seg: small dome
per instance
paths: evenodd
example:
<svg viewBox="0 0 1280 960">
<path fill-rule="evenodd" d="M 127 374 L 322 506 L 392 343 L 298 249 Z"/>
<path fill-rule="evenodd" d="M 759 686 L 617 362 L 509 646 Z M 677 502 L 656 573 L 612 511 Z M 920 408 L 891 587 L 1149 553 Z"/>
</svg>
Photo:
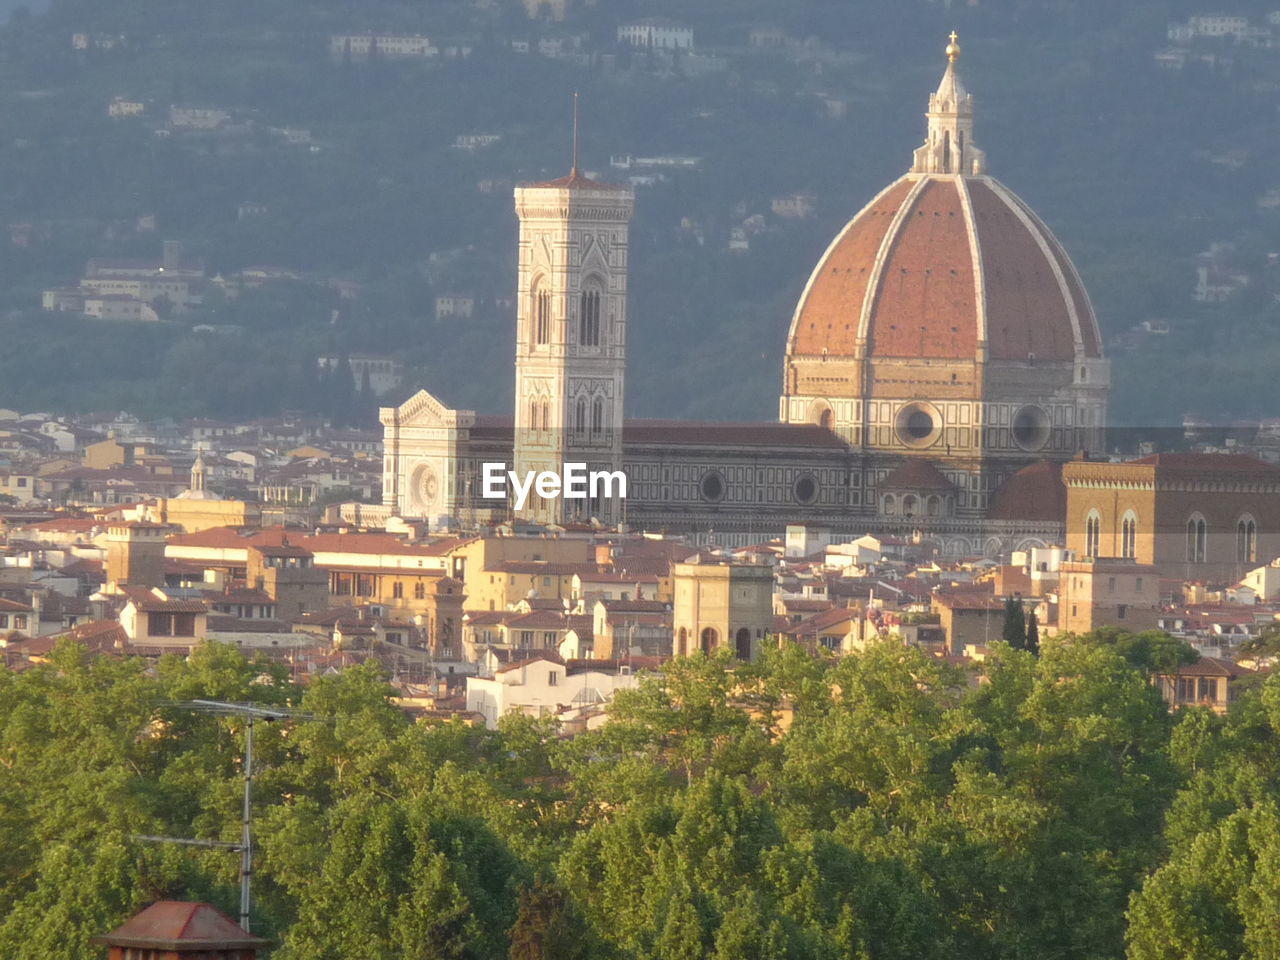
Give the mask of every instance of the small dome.
<svg viewBox="0 0 1280 960">
<path fill-rule="evenodd" d="M 945 491 L 954 491 L 954 484 L 945 477 L 932 462 L 917 457 L 905 461 L 891 472 L 881 484 L 882 490 Z"/>
<path fill-rule="evenodd" d="M 1008 478 L 994 494 L 987 516 L 992 520 L 1063 522 L 1066 515 L 1067 492 L 1062 475 L 1062 463 L 1041 461 L 1023 468 Z"/>
</svg>

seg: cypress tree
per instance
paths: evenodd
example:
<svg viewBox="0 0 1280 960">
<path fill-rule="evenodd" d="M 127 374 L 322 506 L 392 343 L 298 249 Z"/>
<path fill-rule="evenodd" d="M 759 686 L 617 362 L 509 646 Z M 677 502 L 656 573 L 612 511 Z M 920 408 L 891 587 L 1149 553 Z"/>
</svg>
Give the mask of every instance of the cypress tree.
<svg viewBox="0 0 1280 960">
<path fill-rule="evenodd" d="M 1015 649 L 1027 649 L 1027 633 L 1022 604 L 1019 598 L 1010 597 L 1006 600 L 1002 639 Z"/>
<path fill-rule="evenodd" d="M 1029 613 L 1026 624 L 1026 649 L 1038 656 L 1039 650 L 1039 638 L 1038 619 L 1034 608 L 1032 608 Z"/>
</svg>

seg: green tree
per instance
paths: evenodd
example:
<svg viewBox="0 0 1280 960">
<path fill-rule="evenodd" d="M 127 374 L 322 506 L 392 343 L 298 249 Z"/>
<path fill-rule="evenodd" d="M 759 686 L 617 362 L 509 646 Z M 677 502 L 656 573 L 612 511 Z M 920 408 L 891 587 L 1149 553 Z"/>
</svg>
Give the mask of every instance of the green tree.
<svg viewBox="0 0 1280 960">
<path fill-rule="evenodd" d="M 1266 660 L 1271 660 L 1280 655 L 1280 623 L 1272 623 L 1266 625 L 1255 635 L 1244 641 L 1239 648 L 1238 656 L 1245 659 Z"/>
<path fill-rule="evenodd" d="M 735 675 L 731 667 L 732 656 L 727 649 L 722 648 L 709 655 L 700 652 L 670 661 L 660 674 L 644 674 L 637 689 L 621 691 L 616 695 L 611 713 L 611 739 L 626 741 L 653 755 L 654 759 L 682 771 L 687 785 L 693 784 L 695 770 L 701 770 L 727 756 L 736 738 L 747 730 L 751 723 L 748 715 L 735 704 Z"/>
<path fill-rule="evenodd" d="M 1035 609 L 1033 608 L 1029 611 L 1026 623 L 1026 641 L 1025 648 L 1033 654 L 1039 655 L 1039 628 L 1037 615 Z"/>
<path fill-rule="evenodd" d="M 584 960 L 592 954 L 590 933 L 577 917 L 563 891 L 553 883 L 539 879 L 533 886 L 521 888 L 518 899 L 516 921 L 510 932 L 510 960 Z"/>
<path fill-rule="evenodd" d="M 1080 638 L 1085 643 L 1105 645 L 1112 648 L 1131 665 L 1149 674 L 1174 674 L 1180 666 L 1192 664 L 1199 660 L 1199 653 L 1186 642 L 1173 637 L 1163 631 L 1153 630 L 1134 633 L 1115 627 L 1101 627 Z"/>
<path fill-rule="evenodd" d="M 1002 640 L 1018 651 L 1027 648 L 1027 633 L 1025 616 L 1021 600 L 1010 596 L 1005 603 L 1004 620 L 1002 630 Z"/>
</svg>

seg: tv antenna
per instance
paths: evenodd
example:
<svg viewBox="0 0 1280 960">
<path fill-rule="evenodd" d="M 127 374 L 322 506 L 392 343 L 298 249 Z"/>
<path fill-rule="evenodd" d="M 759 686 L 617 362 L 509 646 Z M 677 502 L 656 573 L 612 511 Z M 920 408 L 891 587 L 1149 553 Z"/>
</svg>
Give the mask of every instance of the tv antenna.
<svg viewBox="0 0 1280 960">
<path fill-rule="evenodd" d="M 250 933 L 250 887 L 252 872 L 252 852 L 251 803 L 253 771 L 253 732 L 256 719 L 270 722 L 286 719 L 322 720 L 313 714 L 296 712 L 286 708 L 263 707 L 253 704 L 198 699 L 163 704 L 163 706 L 222 716 L 238 716 L 246 719 L 245 747 L 243 770 L 244 779 L 241 839 L 239 843 L 209 840 L 142 835 L 134 835 L 137 840 L 207 847 L 237 851 L 241 854 L 239 924 L 246 933 Z"/>
</svg>

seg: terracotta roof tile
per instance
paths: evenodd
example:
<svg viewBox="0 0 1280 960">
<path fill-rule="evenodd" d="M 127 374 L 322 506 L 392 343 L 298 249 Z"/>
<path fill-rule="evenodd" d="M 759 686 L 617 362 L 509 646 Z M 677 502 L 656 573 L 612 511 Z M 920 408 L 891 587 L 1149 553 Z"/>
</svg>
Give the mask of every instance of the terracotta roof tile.
<svg viewBox="0 0 1280 960">
<path fill-rule="evenodd" d="M 885 260 L 868 328 L 867 350 L 881 357 L 973 357 L 978 336 L 975 272 L 961 197 L 955 180 L 928 182 L 906 214 Z"/>
<path fill-rule="evenodd" d="M 808 289 L 797 311 L 793 341 L 789 346 L 789 352 L 802 355 L 821 355 L 825 349 L 832 356 L 852 356 L 855 352 L 855 343 L 872 265 L 897 212 L 913 185 L 905 179 L 894 183 L 853 219 L 835 240 L 815 270 Z"/>
<path fill-rule="evenodd" d="M 793 319 L 787 350 L 790 356 L 854 357 L 859 354 L 858 330 L 865 313 L 867 353 L 882 357 L 973 359 L 980 339 L 978 300 L 979 284 L 985 292 L 987 341 L 991 358 L 1026 361 L 1030 353 L 1043 360 L 1073 361 L 1076 354 L 1076 332 L 1071 320 L 1072 308 L 1078 317 L 1080 349 L 1084 356 L 1100 357 L 1096 320 L 1082 284 L 1061 245 L 1025 205 L 1003 186 L 985 177 L 925 177 L 908 175 L 890 186 L 849 222 L 819 261 Z M 969 228 L 976 239 L 977 262 Z"/>
<path fill-rule="evenodd" d="M 1075 338 L 1067 306 L 1070 294 L 1065 294 L 1056 276 L 1053 263 L 1044 253 L 1035 236 L 1018 216 L 1016 210 L 985 181 L 971 181 L 969 189 L 982 256 L 986 292 L 988 344 L 991 358 L 1025 361 L 1030 353 L 1038 360 L 1073 360 L 1075 356 Z"/>
<path fill-rule="evenodd" d="M 1151 465 L 1161 468 L 1192 472 L 1219 472 L 1261 474 L 1280 476 L 1280 468 L 1266 463 L 1254 457 L 1241 454 L 1191 453 L 1161 453 L 1129 462 L 1135 464 Z"/>
<path fill-rule="evenodd" d="M 268 942 L 247 933 L 228 917 L 210 904 L 169 901 L 161 901 L 153 904 L 105 936 L 92 938 L 93 942 L 116 946 L 158 950 L 221 950 L 264 947 Z"/>
<path fill-rule="evenodd" d="M 1023 468 L 1007 479 L 994 494 L 987 515 L 991 520 L 1013 520 L 1063 522 L 1066 515 L 1066 487 L 1063 481 L 1061 464 L 1042 461 Z"/>
<path fill-rule="evenodd" d="M 930 490 L 953 491 L 956 487 L 937 468 L 931 461 L 916 457 L 907 459 L 888 475 L 882 485 L 883 489 L 902 490 Z"/>
<path fill-rule="evenodd" d="M 698 447 L 721 446 L 738 448 L 752 446 L 818 447 L 832 449 L 844 449 L 846 445 L 836 434 L 821 426 L 813 424 L 766 422 L 735 422 L 660 420 L 627 420 L 623 426 L 624 443 L 631 444 L 693 445 Z"/>
<path fill-rule="evenodd" d="M 629 189 L 624 187 L 597 182 L 582 175 L 575 168 L 568 175 L 553 180 L 521 185 L 525 188 L 542 189 L 563 189 L 589 191 L 614 192 Z"/>
</svg>

